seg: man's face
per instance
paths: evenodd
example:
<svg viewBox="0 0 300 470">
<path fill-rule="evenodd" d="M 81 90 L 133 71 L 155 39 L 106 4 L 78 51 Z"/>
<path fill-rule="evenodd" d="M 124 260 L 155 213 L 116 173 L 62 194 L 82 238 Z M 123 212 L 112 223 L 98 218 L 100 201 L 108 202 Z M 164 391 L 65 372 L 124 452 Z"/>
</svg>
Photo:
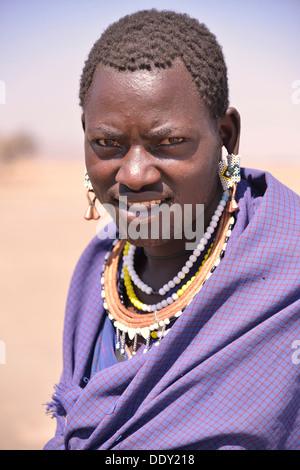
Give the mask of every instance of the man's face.
<svg viewBox="0 0 300 470">
<path fill-rule="evenodd" d="M 99 67 L 95 75 L 84 110 L 85 132 L 85 153 L 87 170 L 96 195 L 101 203 L 112 205 L 118 215 L 125 212 L 128 223 L 137 216 L 129 206 L 138 207 L 139 203 L 148 208 L 164 203 L 170 207 L 177 203 L 183 208 L 185 204 L 205 204 L 205 224 L 217 205 L 221 195 L 221 190 L 217 171 L 222 145 L 216 121 L 212 119 L 186 69 L 182 63 L 178 61 L 170 69 L 150 71 L 120 72 L 108 67 Z M 165 244 L 166 240 L 154 241 L 149 240 L 142 245 Z M 128 204 L 124 210 L 120 208 L 119 200 L 126 197 Z"/>
</svg>

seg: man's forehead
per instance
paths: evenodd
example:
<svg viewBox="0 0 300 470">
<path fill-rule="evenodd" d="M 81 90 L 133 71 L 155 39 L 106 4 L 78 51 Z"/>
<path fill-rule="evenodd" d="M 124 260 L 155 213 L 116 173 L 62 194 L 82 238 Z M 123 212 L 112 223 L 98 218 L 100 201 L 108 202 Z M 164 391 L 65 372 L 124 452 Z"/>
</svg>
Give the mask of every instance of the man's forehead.
<svg viewBox="0 0 300 470">
<path fill-rule="evenodd" d="M 189 102 L 188 95 L 191 101 L 201 101 L 199 92 L 192 80 L 189 73 L 183 63 L 178 59 L 170 68 L 164 69 L 155 68 L 154 70 L 119 71 L 114 68 L 106 66 L 99 66 L 94 76 L 93 83 L 89 92 L 89 98 L 99 99 L 107 104 L 117 98 L 120 107 L 125 100 L 128 106 L 137 97 L 146 101 L 149 100 L 153 103 L 157 101 L 181 101 L 182 106 L 186 98 Z"/>
</svg>

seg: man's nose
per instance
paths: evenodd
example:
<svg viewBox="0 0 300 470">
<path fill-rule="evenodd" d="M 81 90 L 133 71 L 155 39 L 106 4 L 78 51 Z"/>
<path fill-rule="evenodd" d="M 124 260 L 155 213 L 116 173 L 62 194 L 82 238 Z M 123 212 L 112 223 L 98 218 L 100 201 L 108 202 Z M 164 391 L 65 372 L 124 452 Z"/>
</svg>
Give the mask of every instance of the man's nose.
<svg viewBox="0 0 300 470">
<path fill-rule="evenodd" d="M 132 190 L 137 191 L 141 190 L 142 187 L 157 183 L 160 179 L 160 173 L 155 164 L 155 157 L 148 152 L 143 146 L 132 146 L 120 161 L 120 165 L 116 177 L 116 181 L 120 184 L 125 185 Z"/>
</svg>

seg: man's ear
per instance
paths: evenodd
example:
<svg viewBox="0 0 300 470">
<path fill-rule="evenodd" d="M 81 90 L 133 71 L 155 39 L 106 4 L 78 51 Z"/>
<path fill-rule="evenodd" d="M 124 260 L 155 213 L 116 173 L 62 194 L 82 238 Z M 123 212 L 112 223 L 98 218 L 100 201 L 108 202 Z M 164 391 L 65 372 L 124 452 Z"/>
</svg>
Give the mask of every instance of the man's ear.
<svg viewBox="0 0 300 470">
<path fill-rule="evenodd" d="M 230 155 L 232 153 L 236 155 L 239 153 L 239 145 L 241 122 L 240 115 L 236 109 L 230 106 L 226 111 L 225 116 L 219 120 L 219 132 L 221 143 L 227 150 Z"/>
<path fill-rule="evenodd" d="M 81 121 L 83 130 L 85 133 L 85 121 L 84 112 L 81 116 Z"/>
</svg>

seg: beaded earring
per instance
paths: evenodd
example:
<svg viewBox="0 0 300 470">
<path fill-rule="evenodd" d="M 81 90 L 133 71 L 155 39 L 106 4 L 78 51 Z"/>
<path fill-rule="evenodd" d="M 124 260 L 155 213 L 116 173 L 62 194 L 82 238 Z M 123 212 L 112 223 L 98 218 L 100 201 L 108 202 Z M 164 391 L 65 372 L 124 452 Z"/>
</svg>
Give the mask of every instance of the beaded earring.
<svg viewBox="0 0 300 470">
<path fill-rule="evenodd" d="M 85 214 L 84 217 L 87 220 L 97 220 L 100 218 L 100 214 L 99 214 L 95 205 L 96 199 L 97 199 L 95 194 L 86 169 L 85 168 L 84 185 L 86 188 L 86 194 L 88 201 L 89 204 Z M 91 197 L 90 193 L 93 193 L 94 195 L 95 196 Z"/>
<path fill-rule="evenodd" d="M 219 175 L 222 186 L 224 190 L 229 190 L 230 194 L 230 198 L 229 211 L 232 212 L 238 210 L 238 205 L 235 199 L 235 196 L 237 185 L 240 181 L 240 155 L 228 154 L 227 157 L 227 162 L 223 160 L 219 160 Z"/>
</svg>

